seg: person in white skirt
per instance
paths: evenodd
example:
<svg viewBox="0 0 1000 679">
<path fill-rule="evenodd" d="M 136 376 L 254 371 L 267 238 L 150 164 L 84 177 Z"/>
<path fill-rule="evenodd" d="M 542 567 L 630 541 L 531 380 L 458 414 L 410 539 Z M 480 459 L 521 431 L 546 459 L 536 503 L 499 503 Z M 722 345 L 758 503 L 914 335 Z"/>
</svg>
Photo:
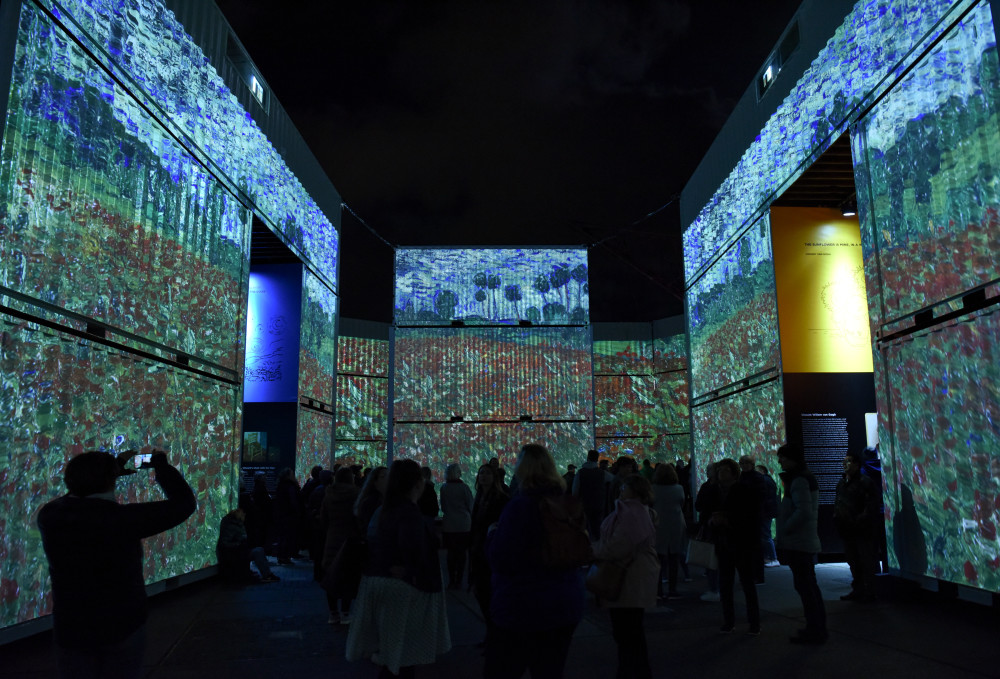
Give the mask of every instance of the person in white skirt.
<svg viewBox="0 0 1000 679">
<path fill-rule="evenodd" d="M 384 502 L 373 518 L 374 529 L 369 531 L 369 561 L 359 589 L 354 618 L 346 644 L 346 656 L 349 661 L 368 659 L 382 667 L 379 677 L 413 677 L 416 665 L 434 664 L 437 656 L 450 650 L 451 645 L 438 551 L 438 542 L 432 525 L 421 513 L 416 503 L 423 491 L 424 481 L 419 465 L 411 460 L 396 460 L 389 470 Z"/>
</svg>

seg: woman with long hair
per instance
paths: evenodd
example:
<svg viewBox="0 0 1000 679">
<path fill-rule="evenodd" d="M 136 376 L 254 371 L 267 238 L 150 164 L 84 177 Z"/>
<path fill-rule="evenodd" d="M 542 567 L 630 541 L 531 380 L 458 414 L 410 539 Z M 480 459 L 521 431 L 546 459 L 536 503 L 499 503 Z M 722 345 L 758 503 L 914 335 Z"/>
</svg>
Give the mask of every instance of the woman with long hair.
<svg viewBox="0 0 1000 679">
<path fill-rule="evenodd" d="M 645 679 L 652 677 L 643 620 L 645 609 L 655 607 L 660 569 L 660 563 L 656 554 L 656 538 L 655 513 L 650 507 L 654 501 L 651 483 L 639 474 L 631 474 L 623 479 L 619 497 L 615 503 L 615 509 L 602 523 L 600 540 L 594 550 L 595 559 L 611 561 L 625 567 L 625 572 L 620 596 L 614 601 L 599 599 L 599 604 L 609 610 L 615 640 L 618 647 L 618 678 Z"/>
<path fill-rule="evenodd" d="M 490 610 L 490 598 L 492 594 L 491 579 L 492 574 L 486 554 L 487 537 L 490 527 L 498 522 L 504 508 L 509 500 L 509 496 L 504 489 L 501 477 L 490 464 L 485 464 L 479 467 L 476 479 L 476 492 L 472 514 L 469 578 L 474 595 L 480 607 L 487 626 L 487 639 L 493 626 Z"/>
<path fill-rule="evenodd" d="M 658 590 L 662 597 L 662 569 L 666 567 L 668 588 L 665 598 L 671 599 L 679 597 L 677 588 L 678 572 L 683 557 L 686 538 L 686 523 L 684 515 L 685 493 L 679 482 L 678 476 L 673 465 L 664 463 L 657 465 L 653 475 L 652 484 L 654 496 L 654 508 L 658 517 L 656 550 L 661 562 L 661 577 Z"/>
<path fill-rule="evenodd" d="M 342 556 L 340 566 L 342 573 L 334 573 L 338 555 L 348 542 L 359 541 L 361 537 L 357 519 L 352 512 L 359 493 L 354 481 L 354 473 L 350 467 L 342 467 L 337 470 L 333 483 L 326 486 L 320 512 L 320 522 L 325 534 L 325 538 L 321 561 L 321 569 L 324 574 L 323 583 L 326 590 L 330 615 L 328 620 L 330 624 L 349 623 L 350 604 L 355 595 L 360 573 L 359 564 L 345 564 Z"/>
<path fill-rule="evenodd" d="M 382 504 L 386 486 L 388 469 L 383 466 L 378 466 L 368 474 L 354 507 L 354 513 L 358 520 L 359 529 L 362 536 L 367 536 L 371 520 L 376 511 Z"/>
<path fill-rule="evenodd" d="M 369 560 L 358 594 L 355 617 L 346 642 L 346 658 L 351 661 L 367 658 L 381 666 L 380 677 L 414 677 L 415 665 L 434 664 L 437 656 L 450 650 L 451 646 L 438 552 L 438 542 L 432 525 L 420 511 L 416 503 L 423 491 L 424 481 L 419 465 L 411 460 L 395 460 L 388 473 L 384 502 L 372 520 L 369 544 Z"/>
<path fill-rule="evenodd" d="M 504 509 L 497 527 L 492 533 L 485 550 L 493 574 L 490 612 L 494 626 L 487 641 L 485 671 L 486 679 L 518 679 L 528 669 L 533 677 L 562 678 L 572 634 L 584 614 L 585 599 L 582 570 L 578 568 L 553 568 L 543 561 L 545 539 L 541 506 L 543 500 L 565 496 L 565 483 L 547 449 L 540 444 L 527 444 L 520 450 L 514 475 L 519 488 Z"/>
</svg>

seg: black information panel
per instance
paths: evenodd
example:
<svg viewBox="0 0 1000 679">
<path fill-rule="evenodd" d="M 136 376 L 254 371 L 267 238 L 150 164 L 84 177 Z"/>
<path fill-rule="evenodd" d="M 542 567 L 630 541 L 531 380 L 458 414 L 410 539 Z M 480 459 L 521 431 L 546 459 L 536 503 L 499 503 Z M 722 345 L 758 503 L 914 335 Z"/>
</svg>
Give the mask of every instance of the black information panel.
<svg viewBox="0 0 1000 679">
<path fill-rule="evenodd" d="M 820 535 L 825 553 L 839 552 L 843 549 L 832 523 L 832 508 L 835 498 L 836 486 L 843 473 L 844 454 L 849 450 L 863 450 L 867 444 L 865 420 L 866 413 L 876 413 L 873 373 L 785 373 L 783 377 L 788 442 L 799 442 L 803 446 L 808 466 L 816 477 L 820 488 Z"/>
</svg>

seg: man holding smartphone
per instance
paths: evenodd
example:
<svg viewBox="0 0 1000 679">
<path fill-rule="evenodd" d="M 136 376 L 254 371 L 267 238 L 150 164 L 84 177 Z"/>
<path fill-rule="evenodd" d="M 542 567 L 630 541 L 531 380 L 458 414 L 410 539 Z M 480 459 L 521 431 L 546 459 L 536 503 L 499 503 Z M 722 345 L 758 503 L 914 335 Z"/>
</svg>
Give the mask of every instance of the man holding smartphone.
<svg viewBox="0 0 1000 679">
<path fill-rule="evenodd" d="M 117 477 L 136 472 L 126 467 L 137 453 L 129 450 L 116 456 L 96 450 L 76 455 L 67 463 L 63 477 L 69 493 L 46 504 L 39 512 L 38 521 L 52 581 L 54 629 L 60 677 L 139 677 L 141 673 L 147 612 L 141 540 L 181 524 L 196 510 L 195 494 L 176 468 L 168 463 L 165 451 L 154 450 L 148 463 L 167 499 L 149 503 L 117 504 L 114 493 Z"/>
</svg>

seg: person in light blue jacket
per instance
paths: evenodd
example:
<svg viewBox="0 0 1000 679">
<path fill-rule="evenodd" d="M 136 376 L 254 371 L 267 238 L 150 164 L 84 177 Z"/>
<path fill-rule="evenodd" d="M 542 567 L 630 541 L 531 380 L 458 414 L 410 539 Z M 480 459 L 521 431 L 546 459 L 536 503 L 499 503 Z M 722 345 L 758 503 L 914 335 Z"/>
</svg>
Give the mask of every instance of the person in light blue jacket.
<svg viewBox="0 0 1000 679">
<path fill-rule="evenodd" d="M 825 609 L 821 591 L 816 580 L 814 567 L 816 556 L 821 548 L 817 527 L 819 494 L 817 481 L 807 467 L 802 449 L 799 445 L 787 444 L 780 447 L 777 452 L 779 464 L 783 471 L 780 475 L 785 490 L 778 512 L 776 542 L 780 560 L 791 568 L 794 586 L 802 601 L 807 627 L 789 640 L 794 644 L 824 644 L 828 636 Z"/>
</svg>

